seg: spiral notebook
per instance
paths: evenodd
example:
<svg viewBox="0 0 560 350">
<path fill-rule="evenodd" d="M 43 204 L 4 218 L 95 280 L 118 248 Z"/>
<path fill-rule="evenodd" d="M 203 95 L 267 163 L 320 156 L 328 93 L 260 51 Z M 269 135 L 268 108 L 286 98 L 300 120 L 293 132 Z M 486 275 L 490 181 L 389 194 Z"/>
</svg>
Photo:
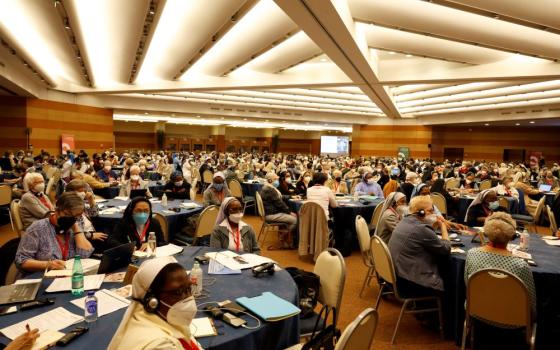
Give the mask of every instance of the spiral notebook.
<svg viewBox="0 0 560 350">
<path fill-rule="evenodd" d="M 297 315 L 302 311 L 300 309 L 291 303 L 281 298 L 270 292 L 264 292 L 259 296 L 250 298 L 246 297 L 237 298 L 235 301 L 262 319 L 269 322 L 278 321 Z"/>
</svg>

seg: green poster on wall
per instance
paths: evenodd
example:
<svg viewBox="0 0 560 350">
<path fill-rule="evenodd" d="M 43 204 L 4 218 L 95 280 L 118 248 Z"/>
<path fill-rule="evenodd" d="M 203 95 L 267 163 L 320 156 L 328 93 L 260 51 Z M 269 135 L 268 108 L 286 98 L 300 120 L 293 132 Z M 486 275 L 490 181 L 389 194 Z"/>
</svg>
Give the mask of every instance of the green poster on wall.
<svg viewBox="0 0 560 350">
<path fill-rule="evenodd" d="M 399 161 L 409 159 L 410 154 L 409 152 L 409 148 L 407 147 L 399 147 L 398 149 L 398 153 L 397 157 Z"/>
</svg>

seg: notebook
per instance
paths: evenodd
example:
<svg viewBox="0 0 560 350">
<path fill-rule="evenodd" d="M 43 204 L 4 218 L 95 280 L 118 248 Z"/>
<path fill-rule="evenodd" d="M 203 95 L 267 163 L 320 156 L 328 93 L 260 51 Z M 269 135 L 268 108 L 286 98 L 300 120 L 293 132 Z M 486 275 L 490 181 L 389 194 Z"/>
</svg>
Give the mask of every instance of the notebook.
<svg viewBox="0 0 560 350">
<path fill-rule="evenodd" d="M 289 302 L 281 298 L 270 292 L 264 292 L 259 296 L 251 298 L 245 297 L 237 298 L 235 301 L 262 319 L 270 322 L 279 321 L 299 314 L 301 310 Z"/>
<path fill-rule="evenodd" d="M 191 333 L 195 338 L 199 338 L 211 336 L 215 336 L 218 334 L 213 322 L 210 318 L 206 317 L 198 318 L 193 319 L 190 328 Z"/>
<path fill-rule="evenodd" d="M 539 187 L 539 191 L 543 192 L 547 192 L 551 191 L 552 186 L 550 185 L 545 184 L 541 184 Z"/>
</svg>

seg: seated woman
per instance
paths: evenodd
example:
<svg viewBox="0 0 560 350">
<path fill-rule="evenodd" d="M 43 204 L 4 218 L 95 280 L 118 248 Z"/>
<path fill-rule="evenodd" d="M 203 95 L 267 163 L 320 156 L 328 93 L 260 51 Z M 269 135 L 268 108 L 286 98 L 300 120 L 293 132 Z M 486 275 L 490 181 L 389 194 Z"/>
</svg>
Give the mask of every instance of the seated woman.
<svg viewBox="0 0 560 350">
<path fill-rule="evenodd" d="M 149 183 L 148 181 L 144 180 L 140 177 L 140 169 L 137 165 L 133 165 L 129 170 L 130 175 L 130 179 L 125 181 L 121 187 L 120 191 L 119 196 L 124 197 L 130 197 L 132 190 L 146 190 L 146 197 L 150 198 L 152 195 L 150 192 L 148 187 Z"/>
<path fill-rule="evenodd" d="M 380 186 L 374 181 L 372 173 L 366 172 L 363 176 L 361 181 L 356 187 L 353 194 L 362 195 L 367 195 L 376 196 L 380 198 L 385 198 Z"/>
<path fill-rule="evenodd" d="M 333 171 L 333 179 L 329 181 L 329 185 L 328 187 L 336 194 L 349 194 L 348 187 L 345 181 L 342 180 L 342 172 L 338 169 Z"/>
<path fill-rule="evenodd" d="M 46 194 L 44 193 L 45 189 L 45 182 L 42 175 L 39 173 L 28 173 L 24 179 L 24 186 L 25 192 L 21 198 L 19 209 L 21 219 L 23 224 L 23 228 L 26 229 L 35 221 L 45 218 L 48 213 L 53 211 L 54 207 Z"/>
<path fill-rule="evenodd" d="M 278 189 L 282 195 L 285 195 L 290 196 L 295 195 L 295 188 L 292 184 L 292 180 L 291 175 L 290 173 L 286 171 L 282 171 L 279 176 L 279 184 Z"/>
<path fill-rule="evenodd" d="M 293 213 L 284 201 L 284 196 L 272 184 L 278 177 L 275 173 L 271 172 L 265 176 L 267 180 L 260 192 L 265 213 L 265 219 L 267 222 L 285 224 L 292 235 L 292 237 L 295 237 L 297 230 L 297 215 Z"/>
<path fill-rule="evenodd" d="M 108 235 L 102 232 L 96 232 L 90 218 L 98 216 L 99 209 L 95 201 L 95 197 L 92 192 L 87 190 L 88 186 L 84 181 L 75 179 L 69 182 L 65 188 L 65 192 L 74 192 L 83 200 L 85 209 L 81 217 L 77 219 L 76 223 L 80 231 L 85 233 L 84 234 L 88 240 L 101 242 L 107 239 Z M 95 246 L 97 242 L 92 242 Z"/>
<path fill-rule="evenodd" d="M 302 196 L 306 196 L 307 192 L 307 189 L 312 178 L 312 175 L 310 171 L 305 171 L 300 177 L 299 181 L 296 184 L 296 189 L 295 193 L 298 195 Z"/>
<path fill-rule="evenodd" d="M 164 188 L 164 192 L 168 198 L 183 199 L 190 199 L 190 193 L 191 185 L 186 181 L 184 181 L 183 176 L 180 172 L 174 172 L 171 176 L 170 181 L 166 184 Z"/>
<path fill-rule="evenodd" d="M 216 172 L 213 176 L 213 181 L 203 193 L 203 205 L 206 207 L 211 205 L 215 205 L 219 206 L 225 198 L 231 196 L 229 189 L 225 182 L 225 177 L 222 172 Z"/>
<path fill-rule="evenodd" d="M 469 192 L 475 189 L 475 175 L 471 172 L 470 172 L 466 174 L 465 178 L 460 180 L 460 187 L 461 187 L 469 191 Z"/>
<path fill-rule="evenodd" d="M 257 242 L 256 235 L 252 227 L 241 220 L 243 216 L 243 206 L 236 198 L 232 197 L 225 198 L 220 207 L 220 211 L 214 229 L 211 234 L 210 241 L 210 247 L 232 250 L 237 253 L 249 253 L 260 254 L 260 248 Z"/>
<path fill-rule="evenodd" d="M 56 209 L 49 217 L 36 221 L 28 227 L 19 244 L 15 259 L 16 265 L 20 271 L 30 272 L 54 269 L 65 269 L 65 261 L 77 255 L 87 259 L 93 251 L 93 247 L 82 232 L 77 229 L 76 220 L 82 216 L 84 209 L 84 202 L 77 194 L 68 192 L 61 195 L 56 203 Z"/>
<path fill-rule="evenodd" d="M 507 212 L 507 210 L 499 205 L 496 191 L 494 189 L 484 190 L 485 191 L 480 192 L 470 205 L 467 210 L 465 220 L 468 226 L 479 226 L 483 225 L 487 217 L 498 211 Z"/>
<path fill-rule="evenodd" d="M 385 185 L 383 188 L 384 197 L 387 198 L 390 193 L 399 191 L 398 190 L 399 186 L 396 180 L 398 179 L 397 175 L 392 174 L 390 177 L 390 179 Z"/>
<path fill-rule="evenodd" d="M 190 334 L 190 325 L 197 312 L 195 300 L 191 294 L 191 282 L 183 267 L 170 257 L 145 260 L 139 268 L 132 281 L 132 300 L 117 329 L 108 347 L 109 350 L 129 349 L 134 350 L 160 349 L 175 350 L 198 350 L 203 348 Z"/>
<path fill-rule="evenodd" d="M 166 245 L 160 223 L 156 220 L 152 220 L 152 209 L 150 201 L 143 197 L 136 197 L 129 203 L 124 212 L 123 217 L 115 227 L 108 239 L 108 246 L 112 247 L 131 242 L 134 242 L 137 250 L 144 251 L 147 249 L 147 241 L 150 232 L 154 232 L 156 237 L 156 242 L 157 246 Z"/>
<path fill-rule="evenodd" d="M 394 229 L 398 223 L 408 212 L 408 208 L 406 204 L 406 196 L 400 192 L 391 192 L 388 196 L 383 205 L 381 212 L 381 216 L 375 229 L 375 233 L 387 244 L 388 244 Z"/>
<path fill-rule="evenodd" d="M 448 228 L 453 228 L 461 230 L 469 228 L 459 223 L 452 222 L 446 219 L 443 215 L 439 208 L 435 204 L 433 207 L 435 213 L 437 217 L 438 222 L 444 223 Z M 412 194 L 412 198 L 419 196 L 429 196 L 431 192 L 431 187 L 423 183 L 419 183 L 415 188 Z"/>
<path fill-rule="evenodd" d="M 511 252 L 507 248 L 508 243 L 516 236 L 516 222 L 509 214 L 501 212 L 495 212 L 486 218 L 484 224 L 484 233 L 490 241 L 487 245 L 477 248 L 470 249 L 467 253 L 464 277 L 466 283 L 471 276 L 476 272 L 483 269 L 494 268 L 501 269 L 511 273 L 519 278 L 524 283 L 528 290 L 533 310 L 535 312 L 536 298 L 535 286 L 532 274 L 529 266 L 523 259 L 512 256 Z"/>
</svg>

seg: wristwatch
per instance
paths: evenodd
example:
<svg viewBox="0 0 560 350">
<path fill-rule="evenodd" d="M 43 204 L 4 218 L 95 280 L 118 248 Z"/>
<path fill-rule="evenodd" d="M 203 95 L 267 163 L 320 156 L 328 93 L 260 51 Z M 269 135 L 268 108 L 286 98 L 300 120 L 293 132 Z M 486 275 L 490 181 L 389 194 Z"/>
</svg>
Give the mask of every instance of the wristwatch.
<svg viewBox="0 0 560 350">
<path fill-rule="evenodd" d="M 93 232 L 89 231 L 84 233 L 86 238 L 86 239 L 91 240 L 93 237 Z"/>
</svg>

